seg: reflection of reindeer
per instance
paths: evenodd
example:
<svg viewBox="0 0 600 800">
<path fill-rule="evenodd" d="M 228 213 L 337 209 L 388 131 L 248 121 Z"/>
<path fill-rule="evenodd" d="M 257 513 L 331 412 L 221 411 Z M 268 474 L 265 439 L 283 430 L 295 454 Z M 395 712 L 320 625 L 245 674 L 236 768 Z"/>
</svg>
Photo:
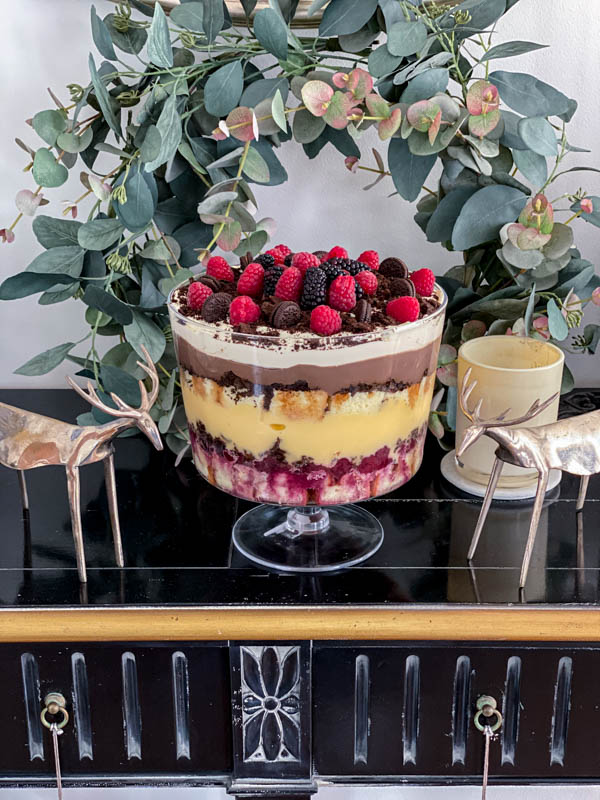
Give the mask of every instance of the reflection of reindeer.
<svg viewBox="0 0 600 800">
<path fill-rule="evenodd" d="M 486 435 L 499 444 L 480 514 L 468 553 L 468 561 L 473 558 L 482 530 L 504 463 L 537 470 L 539 477 L 530 526 L 520 577 L 520 588 L 524 586 L 526 579 L 550 471 L 555 468 L 581 477 L 580 489 L 576 507 L 577 512 L 582 509 L 587 491 L 590 475 L 600 472 L 600 410 L 533 428 L 508 428 L 531 420 L 554 402 L 557 394 L 542 403 L 537 399 L 522 417 L 506 420 L 508 410 L 496 418 L 483 421 L 480 417 L 482 399 L 471 412 L 467 409 L 467 402 L 477 382 L 468 385 L 471 372 L 470 368 L 465 374 L 460 393 L 460 406 L 466 417 L 473 423 L 466 431 L 456 453 L 458 459 L 482 435 Z"/>
<path fill-rule="evenodd" d="M 79 467 L 99 461 L 104 461 L 105 478 L 116 561 L 121 568 L 124 564 L 116 491 L 112 439 L 120 432 L 135 425 L 146 435 L 159 451 L 163 447 L 157 427 L 149 412 L 158 395 L 159 385 L 158 375 L 148 353 L 144 348 L 146 363 L 136 362 L 151 378 L 152 385 L 149 395 L 140 379 L 141 404 L 138 409 L 130 407 L 114 394 L 110 394 L 118 408 L 112 408 L 101 401 L 88 380 L 87 392 L 68 377 L 69 384 L 76 392 L 101 411 L 119 418 L 102 425 L 90 426 L 74 425 L 0 403 L 0 464 L 18 470 L 24 508 L 28 507 L 24 470 L 49 465 L 64 465 L 66 469 L 72 528 L 75 545 L 79 577 L 82 582 L 87 582 L 81 520 Z"/>
</svg>

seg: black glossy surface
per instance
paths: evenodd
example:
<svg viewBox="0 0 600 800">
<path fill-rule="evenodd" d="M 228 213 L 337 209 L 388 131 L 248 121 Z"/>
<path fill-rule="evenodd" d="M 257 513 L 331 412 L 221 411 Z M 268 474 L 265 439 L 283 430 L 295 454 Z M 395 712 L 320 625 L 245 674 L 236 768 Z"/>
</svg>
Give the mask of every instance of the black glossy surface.
<svg viewBox="0 0 600 800">
<path fill-rule="evenodd" d="M 125 570 L 115 568 L 101 465 L 82 468 L 82 508 L 89 582 L 84 591 L 78 581 L 70 526 L 64 469 L 51 467 L 32 470 L 27 475 L 31 504 L 30 541 L 25 533 L 15 472 L 0 466 L 0 606 L 95 604 L 222 604 L 387 603 L 518 603 L 518 578 L 531 507 L 530 503 L 494 503 L 471 571 L 464 560 L 481 503 L 453 488 L 440 477 L 439 464 L 442 452 L 430 441 L 422 469 L 412 481 L 394 493 L 364 505 L 382 521 L 386 538 L 380 551 L 363 566 L 317 577 L 262 572 L 231 549 L 231 525 L 251 504 L 235 500 L 206 484 L 188 460 L 175 470 L 170 453 L 158 453 L 140 436 L 119 439 L 116 446 L 117 485 L 126 561 Z M 548 495 L 533 556 L 524 600 L 529 603 L 598 603 L 600 573 L 600 478 L 592 478 L 583 517 L 583 529 L 578 533 L 575 509 L 578 481 L 566 474 L 560 487 Z M 71 421 L 85 406 L 70 390 L 4 390 L 0 400 Z M 593 404 L 600 405 L 600 390 L 575 395 L 567 401 L 567 414 L 590 410 Z"/>
</svg>

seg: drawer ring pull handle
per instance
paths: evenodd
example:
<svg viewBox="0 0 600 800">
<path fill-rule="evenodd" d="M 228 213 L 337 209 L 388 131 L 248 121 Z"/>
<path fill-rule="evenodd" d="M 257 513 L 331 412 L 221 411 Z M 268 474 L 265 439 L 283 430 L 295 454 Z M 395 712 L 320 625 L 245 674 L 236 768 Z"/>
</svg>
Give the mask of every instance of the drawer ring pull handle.
<svg viewBox="0 0 600 800">
<path fill-rule="evenodd" d="M 484 695 L 477 700 L 477 710 L 474 717 L 474 722 L 475 726 L 479 731 L 484 732 L 486 728 L 490 728 L 491 732 L 495 732 L 500 729 L 503 721 L 502 715 L 498 709 L 495 699 L 489 696 Z M 492 723 L 492 717 L 495 717 L 495 721 Z"/>
<path fill-rule="evenodd" d="M 51 729 L 54 724 L 59 729 L 65 728 L 69 720 L 69 715 L 66 709 L 66 702 L 64 696 L 58 693 L 51 693 L 45 697 L 45 706 L 41 712 L 40 717 L 42 723 L 46 728 Z M 54 716 L 61 714 L 63 718 L 58 722 L 50 722 L 47 718 L 47 714 Z"/>
</svg>

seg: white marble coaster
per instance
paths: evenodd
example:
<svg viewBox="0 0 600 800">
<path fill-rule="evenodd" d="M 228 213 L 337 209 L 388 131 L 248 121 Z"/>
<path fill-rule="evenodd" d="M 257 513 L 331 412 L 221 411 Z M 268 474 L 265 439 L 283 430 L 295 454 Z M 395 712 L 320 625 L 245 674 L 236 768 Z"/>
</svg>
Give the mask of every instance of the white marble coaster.
<svg viewBox="0 0 600 800">
<path fill-rule="evenodd" d="M 445 455 L 441 462 L 440 469 L 443 477 L 455 486 L 465 492 L 478 497 L 484 497 L 487 486 L 468 480 L 458 469 L 455 458 L 455 449 Z M 498 487 L 494 493 L 494 500 L 523 500 L 535 497 L 537 486 L 537 480 L 529 486 L 509 488 Z M 548 484 L 547 491 L 554 489 L 561 482 L 562 474 L 561 470 L 551 470 Z"/>
</svg>

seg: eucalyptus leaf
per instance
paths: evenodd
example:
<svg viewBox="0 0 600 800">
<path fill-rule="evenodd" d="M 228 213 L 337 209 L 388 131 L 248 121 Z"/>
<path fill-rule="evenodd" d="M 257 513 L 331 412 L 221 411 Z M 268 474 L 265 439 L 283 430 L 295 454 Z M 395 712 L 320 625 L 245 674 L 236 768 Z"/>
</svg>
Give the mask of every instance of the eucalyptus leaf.
<svg viewBox="0 0 600 800">
<path fill-rule="evenodd" d="M 53 109 L 39 112 L 35 114 L 32 120 L 32 127 L 40 137 L 50 146 L 54 146 L 58 137 L 67 127 L 67 122 L 64 115 L 57 110 Z"/>
<path fill-rule="evenodd" d="M 38 215 L 33 220 L 32 227 L 35 235 L 38 241 L 43 247 L 47 249 L 78 244 L 78 231 L 82 223 L 72 220 L 51 217 L 46 215 Z"/>
<path fill-rule="evenodd" d="M 216 117 L 224 117 L 235 108 L 242 94 L 244 78 L 240 61 L 236 60 L 219 68 L 209 76 L 205 86 L 204 99 L 206 110 Z"/>
<path fill-rule="evenodd" d="M 133 318 L 131 323 L 124 325 L 124 334 L 126 339 L 140 356 L 144 357 L 142 346 L 146 348 L 153 362 L 159 361 L 164 352 L 166 344 L 164 333 L 162 331 L 150 317 L 137 310 L 132 310 Z"/>
<path fill-rule="evenodd" d="M 223 0 L 203 0 L 203 11 L 202 28 L 206 36 L 208 42 L 212 43 L 223 26 L 224 20 Z"/>
<path fill-rule="evenodd" d="M 427 40 L 427 29 L 423 23 L 419 21 L 405 21 L 395 23 L 388 32 L 387 48 L 392 55 L 404 57 L 411 55 L 420 51 Z"/>
<path fill-rule="evenodd" d="M 259 42 L 269 52 L 281 60 L 286 60 L 288 51 L 288 29 L 281 15 L 276 13 L 272 8 L 266 8 L 257 12 L 254 18 L 254 33 Z"/>
<path fill-rule="evenodd" d="M 89 58 L 89 67 L 92 83 L 98 104 L 106 121 L 115 134 L 118 140 L 120 139 L 122 134 L 119 119 L 113 107 L 112 100 L 107 90 L 105 85 L 96 68 L 93 57 L 90 53 Z"/>
<path fill-rule="evenodd" d="M 535 282 L 532 287 L 530 296 L 528 302 L 524 317 L 524 322 L 525 332 L 527 336 L 532 329 L 533 314 L 535 306 L 537 300 L 536 293 L 536 287 Z"/>
<path fill-rule="evenodd" d="M 165 101 L 156 125 L 156 129 L 160 137 L 160 145 L 157 156 L 152 160 L 145 162 L 145 168 L 146 172 L 152 172 L 158 167 L 173 158 L 181 141 L 182 133 L 182 123 L 177 108 L 178 99 L 175 92 L 167 97 Z"/>
<path fill-rule="evenodd" d="M 47 188 L 55 188 L 64 184 L 68 177 L 68 171 L 64 165 L 59 163 L 51 151 L 46 148 L 40 148 L 36 152 L 33 162 L 32 173 L 35 181 L 41 186 Z"/>
<path fill-rule="evenodd" d="M 27 272 L 46 273 L 68 275 L 75 279 L 80 276 L 83 264 L 84 250 L 79 246 L 59 246 L 45 251 L 38 255 L 27 267 Z"/>
<path fill-rule="evenodd" d="M 263 230 L 257 230 L 241 241 L 234 251 L 239 256 L 243 256 L 249 251 L 252 255 L 254 257 L 263 250 L 269 238 L 268 233 Z"/>
<path fill-rule="evenodd" d="M 148 34 L 147 50 L 148 56 L 152 63 L 159 67 L 167 69 L 173 66 L 173 53 L 166 16 L 160 4 L 156 3 L 154 6 L 154 12 L 152 22 Z"/>
<path fill-rule="evenodd" d="M 153 162 L 158 158 L 161 151 L 162 139 L 161 135 L 158 129 L 155 125 L 149 125 L 146 131 L 140 150 L 140 157 L 142 162 Z"/>
<path fill-rule="evenodd" d="M 70 154 L 77 154 L 87 149 L 92 142 L 93 138 L 93 132 L 91 128 L 87 128 L 80 136 L 74 133 L 63 133 L 59 134 L 56 144 L 58 149 L 62 150 Z M 63 156 L 63 161 L 65 160 Z"/>
<path fill-rule="evenodd" d="M 295 140 L 301 144 L 307 144 L 316 140 L 324 130 L 326 126 L 325 120 L 321 117 L 317 117 L 312 114 L 306 109 L 302 109 L 294 114 L 292 125 L 292 131 Z"/>
<path fill-rule="evenodd" d="M 96 47 L 103 57 L 112 61 L 117 59 L 108 27 L 104 21 L 98 16 L 94 4 L 91 7 L 91 26 L 93 39 Z"/>
<path fill-rule="evenodd" d="M 548 121 L 542 117 L 528 117 L 520 120 L 518 124 L 518 134 L 532 152 L 536 153 L 543 156 L 556 156 L 558 145 L 554 130 Z"/>
<path fill-rule="evenodd" d="M 377 79 L 393 73 L 402 62 L 402 56 L 393 56 L 388 49 L 387 44 L 383 44 L 371 51 L 368 58 L 368 66 L 370 74 Z"/>
<path fill-rule="evenodd" d="M 377 0 L 331 0 L 324 12 L 319 28 L 319 34 L 323 37 L 354 33 L 364 26 L 377 10 Z"/>
<path fill-rule="evenodd" d="M 285 108 L 282 96 L 278 88 L 275 94 L 271 106 L 271 112 L 274 120 L 282 131 L 287 132 L 287 121 L 285 113 Z"/>
<path fill-rule="evenodd" d="M 200 32 L 204 30 L 203 24 L 204 8 L 202 2 L 186 2 L 171 9 L 170 14 L 171 21 L 180 27 L 191 31 Z"/>
<path fill-rule="evenodd" d="M 525 41 L 513 41 L 502 43 L 491 48 L 482 55 L 479 62 L 484 62 L 494 59 L 512 57 L 517 56 L 540 49 L 546 48 L 546 45 Z"/>
<path fill-rule="evenodd" d="M 416 156 L 411 153 L 407 141 L 400 138 L 393 138 L 390 142 L 388 153 L 388 164 L 396 190 L 405 200 L 412 201 L 417 198 L 425 181 L 437 159 L 435 155 L 427 156 Z"/>
<path fill-rule="evenodd" d="M 420 100 L 431 98 L 439 92 L 444 92 L 448 84 L 449 78 L 449 73 L 448 69 L 442 68 L 434 68 L 420 74 L 415 77 L 410 81 L 400 97 L 400 102 L 411 104 Z"/>
<path fill-rule="evenodd" d="M 476 245 L 493 240 L 497 236 L 500 229 L 505 223 L 516 220 L 525 205 L 527 199 L 525 195 L 517 189 L 500 185 L 494 185 L 482 188 L 470 197 L 463 207 L 453 230 L 452 241 L 454 249 L 461 250 L 467 250 Z"/>
<path fill-rule="evenodd" d="M 245 87 L 240 99 L 240 105 L 252 108 L 254 108 L 264 100 L 274 97 L 277 91 L 279 91 L 283 99 L 287 98 L 289 91 L 289 83 L 286 77 L 272 78 L 255 80 Z"/>
<path fill-rule="evenodd" d="M 145 29 L 134 22 L 130 22 L 126 30 L 120 30 L 115 23 L 115 14 L 109 14 L 103 19 L 109 28 L 112 41 L 117 47 L 127 53 L 136 55 L 142 50 L 146 43 L 147 39 L 147 34 Z"/>
<path fill-rule="evenodd" d="M 501 71 L 497 71 L 489 74 L 489 81 L 497 87 L 501 98 L 507 105 L 515 111 L 524 115 L 544 117 L 558 115 L 567 111 L 570 106 L 569 98 L 549 85 L 525 73 L 516 73 Z"/>
<path fill-rule="evenodd" d="M 451 240 L 453 228 L 465 202 L 475 193 L 477 187 L 471 186 L 462 186 L 455 189 L 448 194 L 442 199 L 433 213 L 427 225 L 426 233 L 428 241 L 435 242 L 443 242 Z"/>
<path fill-rule="evenodd" d="M 558 341 L 562 341 L 567 338 L 569 330 L 567 323 L 556 303 L 554 299 L 549 299 L 547 306 L 548 326 L 551 336 Z"/>
<path fill-rule="evenodd" d="M 123 401 L 133 407 L 139 407 L 141 400 L 141 394 L 138 381 L 125 370 L 110 364 L 102 363 L 100 371 L 101 381 L 105 391 L 108 393 L 114 393 L 120 397 Z"/>
<path fill-rule="evenodd" d="M 45 374 L 49 372 L 59 365 L 65 358 L 76 343 L 72 342 L 67 343 L 56 346 L 37 355 L 15 370 L 13 373 L 28 376 L 37 376 Z"/>
<path fill-rule="evenodd" d="M 513 155 L 514 163 L 525 178 L 531 182 L 536 188 L 542 186 L 546 181 L 548 174 L 547 162 L 544 156 L 529 150 L 514 150 Z"/>
<path fill-rule="evenodd" d="M 49 289 L 57 284 L 72 284 L 75 280 L 71 275 L 48 273 L 38 273 L 25 271 L 16 274 L 4 280 L 0 286 L 0 300 L 13 300 L 29 296 Z"/>
<path fill-rule="evenodd" d="M 94 219 L 82 225 L 78 232 L 78 240 L 80 247 L 89 250 L 101 251 L 109 247 L 119 240 L 124 230 L 124 228 L 120 221 L 115 219 Z"/>
<path fill-rule="evenodd" d="M 117 322 L 122 325 L 127 325 L 131 323 L 133 319 L 133 312 L 127 305 L 119 300 L 113 295 L 96 285 L 91 284 L 86 287 L 82 300 L 85 304 L 108 315 Z"/>
</svg>

